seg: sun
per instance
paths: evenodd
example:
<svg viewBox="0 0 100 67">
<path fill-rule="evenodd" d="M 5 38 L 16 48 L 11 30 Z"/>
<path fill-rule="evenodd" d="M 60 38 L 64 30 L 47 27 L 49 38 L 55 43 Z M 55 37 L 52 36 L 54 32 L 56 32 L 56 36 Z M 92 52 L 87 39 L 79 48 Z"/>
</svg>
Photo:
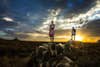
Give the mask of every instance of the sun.
<svg viewBox="0 0 100 67">
<path fill-rule="evenodd" d="M 83 39 L 83 37 L 79 35 L 76 35 L 75 40 L 78 41 L 82 41 Z"/>
</svg>

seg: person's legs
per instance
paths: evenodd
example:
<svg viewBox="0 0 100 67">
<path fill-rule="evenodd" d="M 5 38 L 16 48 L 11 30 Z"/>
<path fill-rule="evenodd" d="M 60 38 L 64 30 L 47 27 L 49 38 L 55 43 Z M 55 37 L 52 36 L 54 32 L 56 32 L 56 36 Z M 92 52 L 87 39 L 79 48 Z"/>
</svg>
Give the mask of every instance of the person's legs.
<svg viewBox="0 0 100 67">
<path fill-rule="evenodd" d="M 74 41 L 75 39 L 75 34 L 73 37 Z"/>
<path fill-rule="evenodd" d="M 52 37 L 50 35 L 49 39 L 50 37 L 50 42 L 52 42 Z"/>
<path fill-rule="evenodd" d="M 52 45 L 51 43 L 48 48 L 49 48 L 50 52 L 51 55 L 52 53 L 51 45 L 52 47 Z M 53 41 L 53 39 L 51 35 L 50 37 L 50 42 L 52 43 Z"/>
<path fill-rule="evenodd" d="M 54 36 L 50 37 L 50 41 L 53 42 L 54 42 L 54 37 L 52 37 Z"/>
<path fill-rule="evenodd" d="M 73 35 L 73 40 L 75 40 L 75 35 Z"/>
<path fill-rule="evenodd" d="M 52 38 L 52 42 L 54 42 L 54 35 Z"/>
<path fill-rule="evenodd" d="M 72 35 L 71 39 L 74 40 L 74 35 Z"/>
<path fill-rule="evenodd" d="M 71 35 L 71 40 L 73 40 L 73 35 Z"/>
</svg>

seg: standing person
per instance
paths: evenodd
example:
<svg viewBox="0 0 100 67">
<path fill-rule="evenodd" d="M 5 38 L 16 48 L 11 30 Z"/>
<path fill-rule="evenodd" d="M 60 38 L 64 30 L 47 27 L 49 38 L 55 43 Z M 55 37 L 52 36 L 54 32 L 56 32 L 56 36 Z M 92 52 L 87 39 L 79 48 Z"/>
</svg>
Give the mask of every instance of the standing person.
<svg viewBox="0 0 100 67">
<path fill-rule="evenodd" d="M 51 23 L 49 27 L 49 34 L 50 40 L 53 44 L 54 40 L 55 29 L 55 25 L 53 21 L 51 21 Z M 50 54 L 51 56 L 54 55 L 55 50 L 52 49 L 52 45 L 54 47 L 56 46 L 52 44 L 50 45 L 49 46 Z"/>
<path fill-rule="evenodd" d="M 55 25 L 53 21 L 52 20 L 49 28 L 49 35 L 51 42 L 54 42 L 54 38 L 55 30 Z"/>
<path fill-rule="evenodd" d="M 72 31 L 71 40 L 75 40 L 76 33 L 76 29 L 73 27 L 72 26 Z"/>
</svg>

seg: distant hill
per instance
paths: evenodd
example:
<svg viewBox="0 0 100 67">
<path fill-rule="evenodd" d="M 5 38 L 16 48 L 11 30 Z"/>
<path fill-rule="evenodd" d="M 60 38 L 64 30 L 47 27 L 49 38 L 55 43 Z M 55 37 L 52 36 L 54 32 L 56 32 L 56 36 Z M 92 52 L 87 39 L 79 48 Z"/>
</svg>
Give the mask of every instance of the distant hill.
<svg viewBox="0 0 100 67">
<path fill-rule="evenodd" d="M 100 40 L 98 40 L 98 43 L 100 43 Z"/>
<path fill-rule="evenodd" d="M 21 45 L 40 45 L 44 43 L 49 43 L 51 42 L 39 41 L 22 41 L 16 38 L 12 40 L 10 40 L 0 39 L 0 45 L 16 45 L 14 44 Z M 67 42 L 54 42 L 55 44 L 62 43 L 63 43 L 63 44 Z"/>
</svg>

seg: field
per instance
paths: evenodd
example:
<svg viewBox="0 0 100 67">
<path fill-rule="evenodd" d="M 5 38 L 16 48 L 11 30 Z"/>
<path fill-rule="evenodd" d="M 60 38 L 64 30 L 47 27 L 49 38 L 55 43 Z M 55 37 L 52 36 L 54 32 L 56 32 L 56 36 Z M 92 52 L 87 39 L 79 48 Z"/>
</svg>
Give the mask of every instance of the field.
<svg viewBox="0 0 100 67">
<path fill-rule="evenodd" d="M 60 43 L 54 42 L 56 43 L 40 42 L 27 42 L 16 40 L 8 41 L 10 40 L 0 40 L 0 67 L 100 67 L 100 43 L 87 43 L 75 42 L 72 44 L 67 43 L 69 42 L 65 43 Z"/>
</svg>

